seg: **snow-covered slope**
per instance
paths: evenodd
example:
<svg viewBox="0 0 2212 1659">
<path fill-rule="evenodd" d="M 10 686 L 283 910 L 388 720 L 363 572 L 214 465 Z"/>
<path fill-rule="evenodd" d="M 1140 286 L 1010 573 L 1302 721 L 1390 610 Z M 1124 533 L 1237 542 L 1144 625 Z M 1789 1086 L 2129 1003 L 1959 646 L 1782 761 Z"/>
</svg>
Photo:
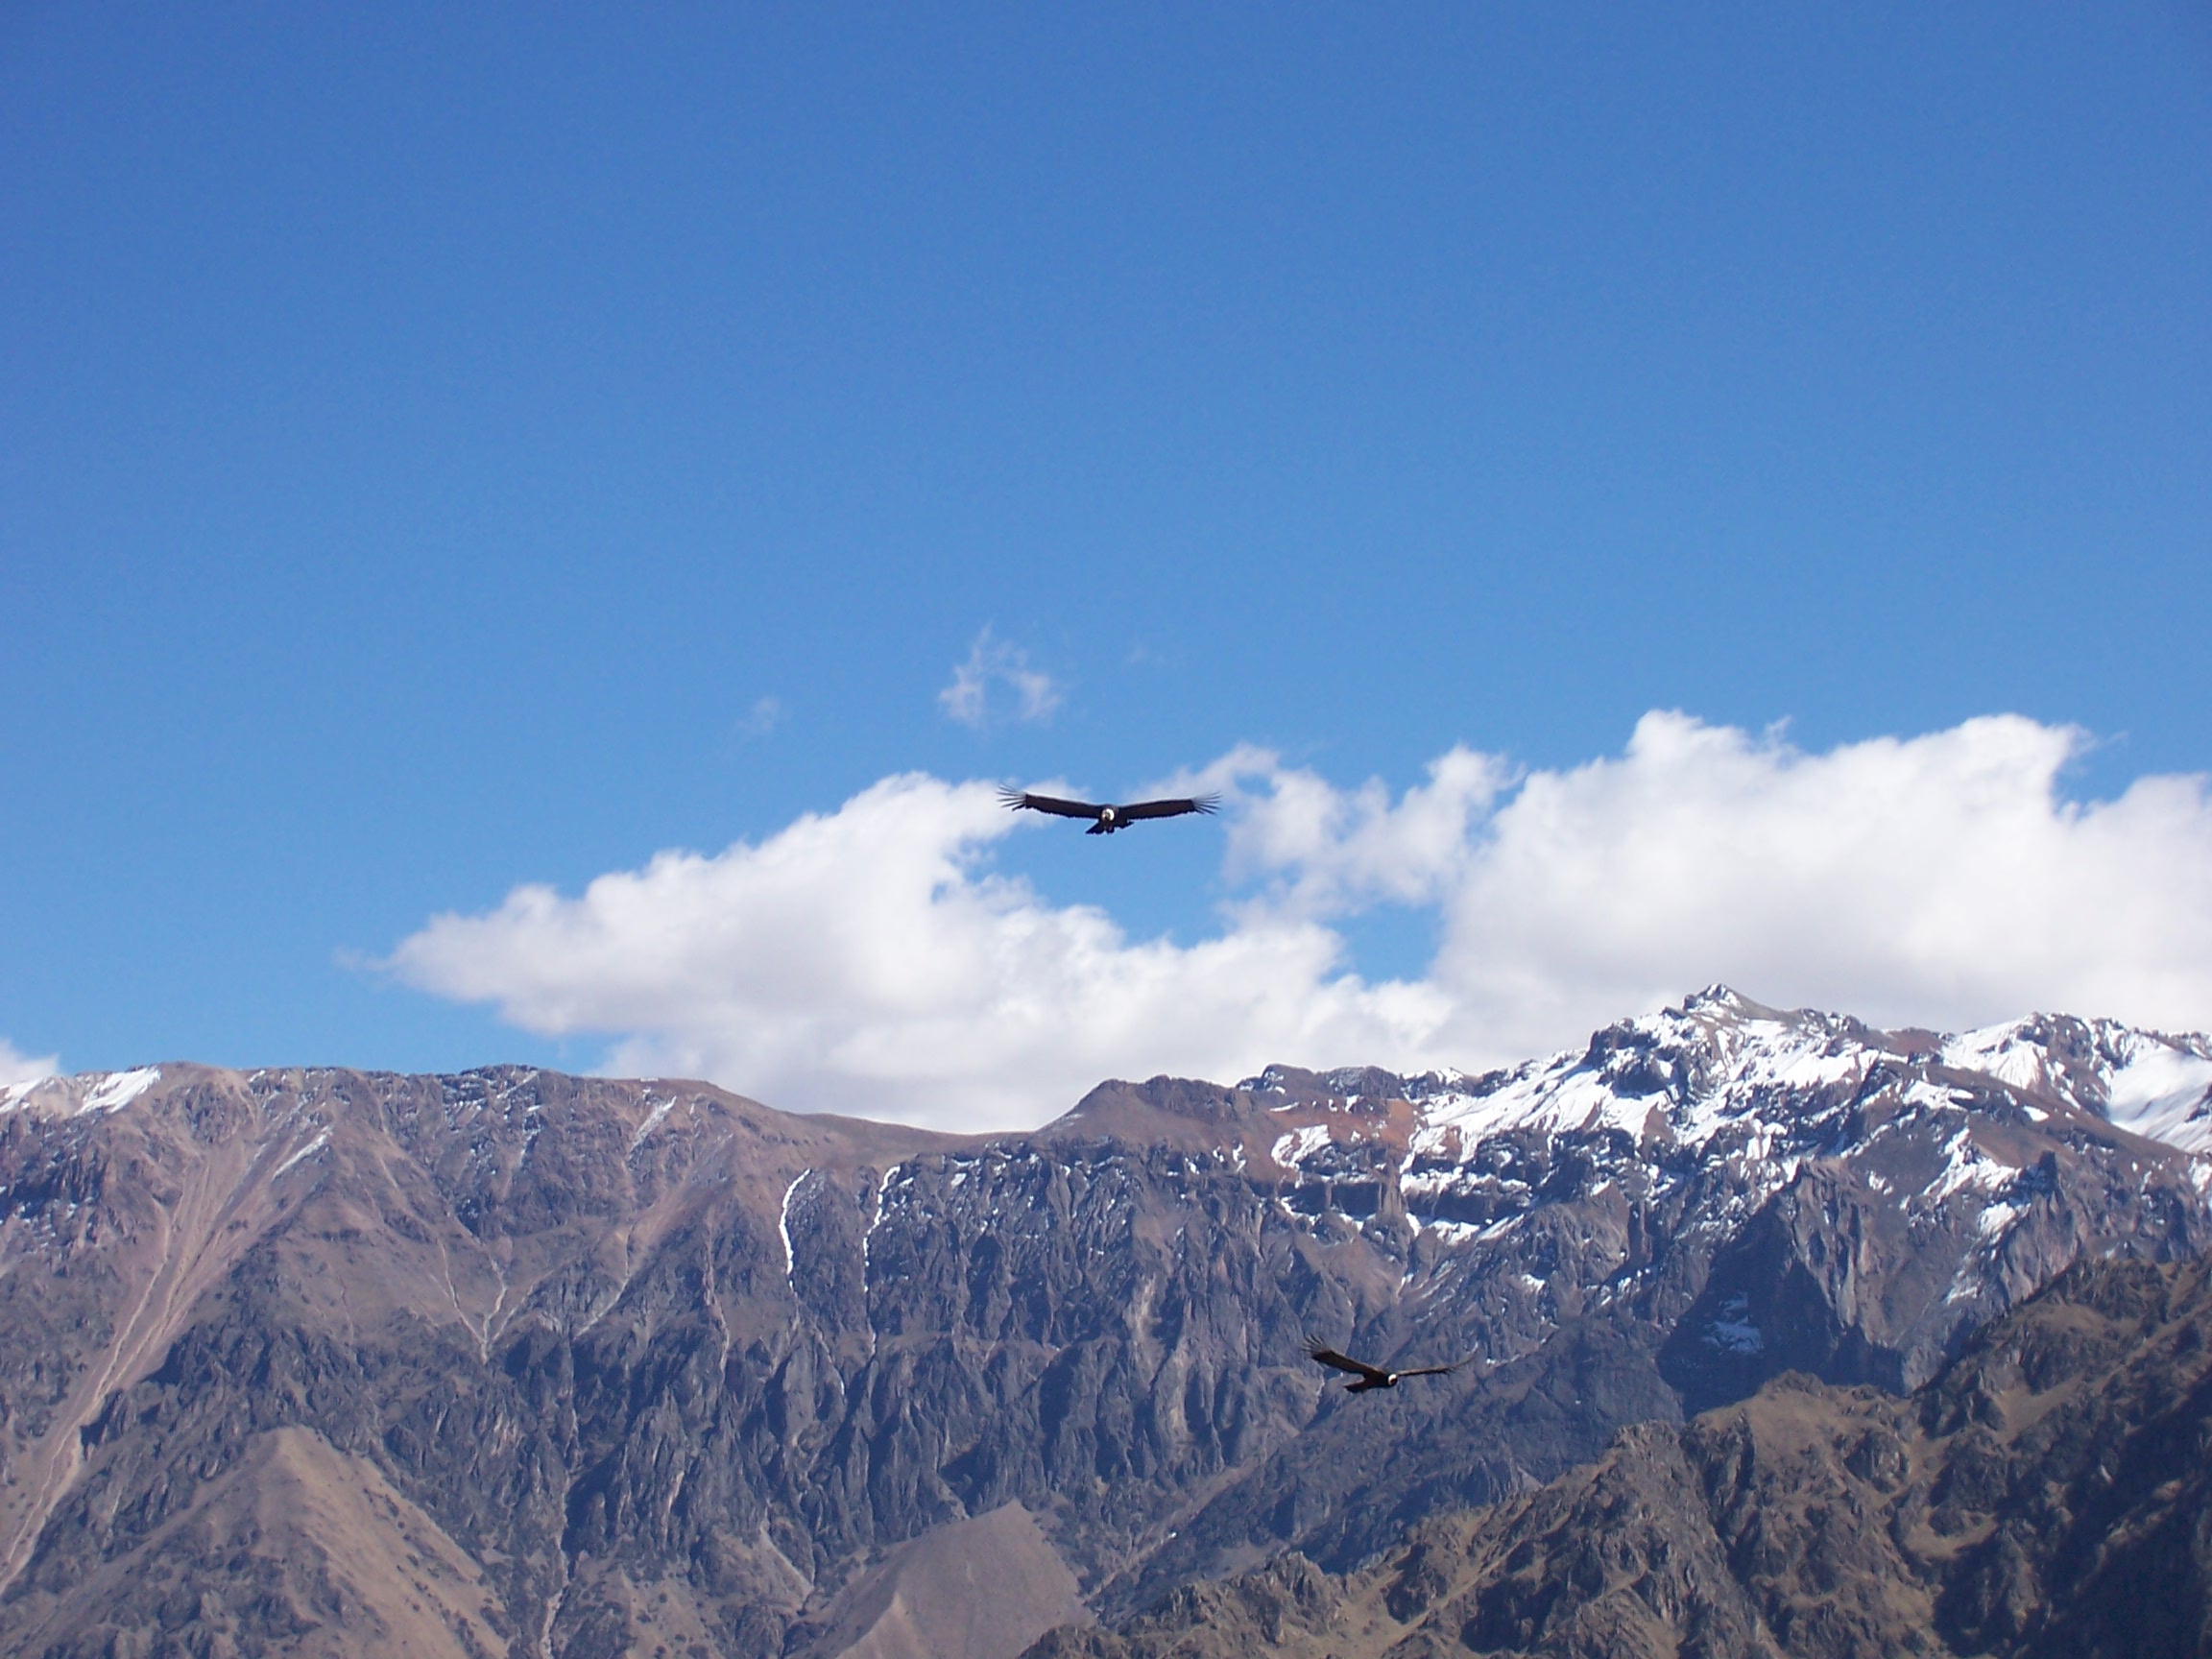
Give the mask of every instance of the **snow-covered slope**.
<svg viewBox="0 0 2212 1659">
<path fill-rule="evenodd" d="M 2203 1034 L 2170 1035 L 2131 1028 L 2111 1021 L 2037 1015 L 2012 1023 L 1968 1032 L 1944 1040 L 1943 1063 L 1959 1070 L 1985 1073 L 2029 1092 L 2053 1094 L 2127 1130 L 2200 1156 L 2212 1154 L 2212 1042 Z"/>
<path fill-rule="evenodd" d="M 2193 1155 L 2212 1156 L 2212 1039 L 2142 1031 L 2109 1021 L 2041 1015 L 1961 1034 L 1878 1030 L 1840 1014 L 1774 1010 L 1716 985 L 1659 1014 L 1629 1020 L 1597 1033 L 1589 1046 L 1479 1076 L 1449 1071 L 1401 1079 L 1369 1070 L 1324 1073 L 1294 1090 L 1288 1069 L 1271 1069 L 1239 1087 L 1282 1098 L 1281 1112 L 1322 1104 L 1357 1110 L 1366 1090 L 1399 1088 L 1414 1109 L 1401 1170 L 1408 1195 L 1450 1192 L 1476 1148 L 1500 1136 L 1616 1133 L 1634 1144 L 1698 1153 L 1719 1145 L 1748 1158 L 1781 1157 L 1829 1146 L 1845 1115 L 1887 1122 L 1920 1108 L 1950 1109 L 1977 1091 L 1994 1091 L 2033 1122 L 2067 1108 Z M 1305 1122 L 1273 1142 L 1275 1162 L 1297 1167 L 1359 1131 L 1324 1122 Z M 1960 1169 L 1946 1168 L 1934 1185 L 1956 1189 Z M 1973 1164 L 1971 1148 L 1960 1145 L 1959 1168 Z"/>
</svg>

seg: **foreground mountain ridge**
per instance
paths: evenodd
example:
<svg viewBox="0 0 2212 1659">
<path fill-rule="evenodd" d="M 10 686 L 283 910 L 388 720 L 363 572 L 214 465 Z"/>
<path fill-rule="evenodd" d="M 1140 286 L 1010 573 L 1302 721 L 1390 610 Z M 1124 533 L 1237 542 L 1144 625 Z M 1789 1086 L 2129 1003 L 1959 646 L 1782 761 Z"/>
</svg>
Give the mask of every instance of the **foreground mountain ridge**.
<svg viewBox="0 0 2212 1659">
<path fill-rule="evenodd" d="M 830 1654 L 944 1640 L 1008 1655 L 1068 1612 L 1054 1560 L 1088 1606 L 1113 1617 L 1294 1548 L 1339 1571 L 1391 1547 L 1425 1517 L 1528 1490 L 1603 1454 L 1620 1428 L 1743 1399 L 1785 1369 L 1900 1391 L 1933 1377 L 1984 1326 L 2086 1255 L 2177 1261 L 2204 1246 L 2212 1044 L 2053 1016 L 1951 1038 L 1765 1008 L 1718 987 L 1662 1014 L 1607 1027 L 1582 1051 L 1479 1077 L 1272 1070 L 1235 1088 L 1173 1080 L 1106 1085 L 1032 1135 L 961 1138 L 850 1119 L 789 1117 L 701 1084 L 571 1078 L 512 1067 L 434 1079 L 326 1070 L 235 1072 L 174 1065 L 0 1090 L 0 1647 L 60 1653 L 189 1651 Z M 984 1519 L 1038 1556 L 1021 1619 L 979 1634 L 926 1537 Z M 1382 1357 L 1480 1360 L 1434 1388 L 1346 1403 L 1299 1354 L 1310 1334 Z"/>
<path fill-rule="evenodd" d="M 1234 1579 L 1187 1587 L 1116 1631 L 1063 1627 L 1031 1648 L 1031 1659 L 1384 1659 L 1510 1652 L 1557 1659 L 1841 1659 L 1847 1655 L 2152 1655 L 2202 1653 L 2212 1640 L 2212 1284 L 2204 1263 L 2080 1262 L 2033 1299 L 1979 1333 L 1963 1353 L 1910 1400 L 1786 1373 L 1751 1398 L 1685 1424 L 1628 1427 L 1599 1460 L 1485 1510 L 1431 1517 L 1378 1559 L 1348 1575 L 1330 1575 L 1295 1551 Z"/>
</svg>

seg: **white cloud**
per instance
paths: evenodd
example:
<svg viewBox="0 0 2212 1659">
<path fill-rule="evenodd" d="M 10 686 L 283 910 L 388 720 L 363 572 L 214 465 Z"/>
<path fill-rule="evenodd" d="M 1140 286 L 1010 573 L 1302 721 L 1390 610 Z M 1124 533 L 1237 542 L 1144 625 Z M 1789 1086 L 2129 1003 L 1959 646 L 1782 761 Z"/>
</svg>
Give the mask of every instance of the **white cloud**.
<svg viewBox="0 0 2212 1659">
<path fill-rule="evenodd" d="M 1817 754 L 1672 713 L 1650 714 L 1621 756 L 1519 778 L 1502 758 L 1455 748 L 1395 800 L 1378 781 L 1346 791 L 1247 747 L 1162 788 L 1218 787 L 1228 796 L 1228 872 L 1244 892 L 1205 942 L 1132 941 L 1101 910 L 1054 903 L 992 866 L 993 846 L 1019 827 L 984 784 L 888 778 L 837 809 L 714 855 L 663 853 L 642 870 L 603 876 L 576 899 L 524 886 L 487 915 L 440 917 L 400 945 L 388 964 L 410 982 L 449 997 L 493 1002 L 512 1022 L 542 1034 L 609 1033 L 613 1071 L 706 1075 L 775 1103 L 975 1128 L 1041 1122 L 1103 1076 L 1175 1072 L 1228 1080 L 1267 1063 L 1482 1066 L 1543 1052 L 1718 978 L 1771 1002 L 1820 1004 L 1886 1022 L 1964 1026 L 2037 1008 L 2105 1014 L 2176 1028 L 2212 1023 L 2212 798 L 2202 778 L 2145 777 L 2111 803 L 2068 804 L 2056 786 L 2082 735 L 2007 715 L 1911 739 L 1880 738 Z M 1330 921 L 1382 902 L 1438 907 L 1443 943 L 1420 980 L 1371 985 L 1351 973 Z"/>
<path fill-rule="evenodd" d="M 641 870 L 601 876 L 574 900 L 530 885 L 483 917 L 441 916 L 400 945 L 388 964 L 409 982 L 452 998 L 494 1002 L 512 1022 L 545 1035 L 589 1030 L 619 1034 L 608 1069 L 624 1073 L 704 1075 L 783 1106 L 838 1110 L 963 1127 L 1031 1125 L 1070 1106 L 1093 1082 L 1118 1072 L 1232 1075 L 1255 1054 L 1364 1051 L 1388 1031 L 1395 1050 L 1419 1038 L 1442 1011 L 1420 987 L 1368 988 L 1339 974 L 1340 941 L 1315 924 L 1259 918 L 1198 946 L 1131 941 L 1098 909 L 1046 904 L 1025 882 L 991 873 L 980 854 L 1019 826 L 988 786 L 911 775 L 884 780 L 827 816 L 808 815 L 757 846 L 739 843 L 714 856 L 664 852 Z"/>
<path fill-rule="evenodd" d="M 1264 878 L 1271 883 L 1266 902 L 1303 914 L 1325 915 L 1356 912 L 1380 900 L 1407 905 L 1432 902 L 1462 879 L 1475 850 L 1470 831 L 1512 780 L 1511 770 L 1497 758 L 1457 746 L 1429 766 L 1430 782 L 1407 791 L 1394 804 L 1381 780 L 1342 792 L 1309 771 L 1285 771 L 1268 752 L 1244 749 L 1232 754 L 1216 786 L 1235 790 L 1241 778 L 1261 773 L 1270 785 L 1268 794 L 1253 798 L 1232 827 L 1228 872 L 1233 880 Z"/>
<path fill-rule="evenodd" d="M 1492 1046 L 1527 1047 L 1720 978 L 1770 1002 L 1827 1006 L 1886 1023 L 1975 1024 L 2042 1007 L 2184 1028 L 2212 1022 L 2212 801 L 2202 777 L 2141 778 L 2116 801 L 2077 805 L 2060 796 L 2060 771 L 2085 745 L 2080 732 L 1998 715 L 1914 739 L 1879 738 L 1807 755 L 1780 740 L 1656 711 L 1641 720 L 1624 755 L 1562 772 L 1532 774 L 1484 828 L 1480 848 L 1445 903 L 1445 941 L 1431 973 Z"/>
<path fill-rule="evenodd" d="M 1030 666 L 1026 651 L 996 637 L 988 625 L 978 633 L 967 660 L 954 667 L 952 681 L 938 693 L 940 705 L 950 719 L 979 730 L 998 717 L 1023 722 L 1046 721 L 1062 702 L 1062 691 L 1048 674 Z M 991 693 L 994 683 L 1012 692 L 1013 709 L 1004 714 Z"/>
<path fill-rule="evenodd" d="M 37 1080 L 59 1073 L 59 1056 L 54 1054 L 35 1057 L 21 1053 L 6 1037 L 0 1037 L 0 1088 Z"/>
</svg>

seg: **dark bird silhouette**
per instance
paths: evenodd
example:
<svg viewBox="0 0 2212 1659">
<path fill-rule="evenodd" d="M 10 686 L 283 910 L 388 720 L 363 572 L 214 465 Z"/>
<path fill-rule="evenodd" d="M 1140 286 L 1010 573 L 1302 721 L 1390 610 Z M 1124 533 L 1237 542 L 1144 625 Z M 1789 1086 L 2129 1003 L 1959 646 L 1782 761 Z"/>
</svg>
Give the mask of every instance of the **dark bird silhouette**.
<svg viewBox="0 0 2212 1659">
<path fill-rule="evenodd" d="M 1307 1349 L 1310 1357 L 1322 1364 L 1357 1376 L 1358 1380 L 1347 1385 L 1347 1393 L 1394 1387 L 1405 1378 L 1420 1376 L 1448 1374 L 1459 1368 L 1457 1363 L 1393 1371 L 1382 1369 L 1350 1358 L 1319 1343 L 1314 1343 Z"/>
<path fill-rule="evenodd" d="M 1220 797 L 1211 794 L 1194 798 L 1154 800 L 1125 805 L 1084 803 L 1003 788 L 999 792 L 1002 803 L 1010 809 L 1031 809 L 1058 816 L 1094 820 L 1087 834 L 1112 834 L 1128 824 L 1139 820 L 1170 817 L 1191 813 L 1210 814 L 1216 810 Z"/>
</svg>

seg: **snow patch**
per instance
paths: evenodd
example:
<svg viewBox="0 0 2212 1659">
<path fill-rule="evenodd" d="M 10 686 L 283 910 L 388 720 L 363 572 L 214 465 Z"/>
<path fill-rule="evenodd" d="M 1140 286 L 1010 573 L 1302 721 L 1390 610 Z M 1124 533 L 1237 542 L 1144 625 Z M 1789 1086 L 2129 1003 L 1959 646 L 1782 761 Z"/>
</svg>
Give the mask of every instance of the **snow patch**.
<svg viewBox="0 0 2212 1659">
<path fill-rule="evenodd" d="M 1970 1129 L 1961 1127 L 1944 1147 L 1945 1166 L 1926 1191 L 1931 1202 L 1937 1203 L 1968 1190 L 1991 1190 L 2017 1176 L 2016 1168 L 1991 1160 L 1973 1142 Z"/>
<path fill-rule="evenodd" d="M 1440 1218 L 1418 1222 L 1422 1233 L 1435 1235 L 1448 1244 L 1460 1244 L 1476 1240 L 1485 1236 L 1485 1229 L 1474 1223 Z"/>
<path fill-rule="evenodd" d="M 2212 1060 L 2153 1038 L 2128 1045 L 2132 1051 L 2110 1074 L 2105 1116 L 2114 1125 L 2199 1155 L 2212 1153 Z"/>
<path fill-rule="evenodd" d="M 330 1130 L 325 1126 L 305 1145 L 289 1156 L 272 1171 L 271 1180 L 275 1180 L 297 1164 L 318 1152 L 329 1142 Z"/>
<path fill-rule="evenodd" d="M 112 1113 L 120 1110 L 144 1094 L 161 1077 L 158 1067 L 149 1067 L 111 1074 L 85 1098 L 79 1110 L 80 1115 L 95 1112 Z"/>
<path fill-rule="evenodd" d="M 802 1171 L 788 1186 L 782 1199 L 779 1220 L 779 1231 L 786 1260 L 786 1284 L 792 1281 L 795 1270 L 795 1258 L 788 1225 L 792 1199 L 798 1188 L 812 1171 L 810 1167 Z"/>
<path fill-rule="evenodd" d="M 22 1105 L 32 1093 L 48 1083 L 50 1078 L 35 1078 L 0 1086 L 0 1114 L 12 1112 Z"/>
<path fill-rule="evenodd" d="M 2052 1069 L 2043 1046 L 2029 1038 L 2020 1022 L 1960 1033 L 1945 1040 L 1939 1052 L 1942 1064 L 1953 1069 L 1983 1073 L 2017 1089 L 2049 1090 L 2053 1085 Z"/>
<path fill-rule="evenodd" d="M 634 1135 L 629 1144 L 629 1151 L 634 1154 L 655 1129 L 667 1116 L 676 1102 L 671 1098 L 656 1102 Z"/>
</svg>

